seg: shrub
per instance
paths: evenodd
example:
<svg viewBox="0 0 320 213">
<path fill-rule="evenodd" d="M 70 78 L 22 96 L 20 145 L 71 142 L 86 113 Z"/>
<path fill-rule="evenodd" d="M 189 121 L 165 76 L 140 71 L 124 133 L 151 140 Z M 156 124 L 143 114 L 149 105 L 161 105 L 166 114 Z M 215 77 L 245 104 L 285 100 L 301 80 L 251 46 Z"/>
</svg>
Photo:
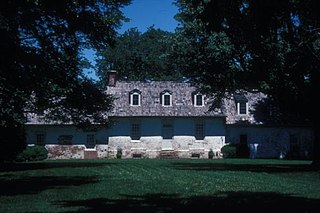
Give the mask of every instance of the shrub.
<svg viewBox="0 0 320 213">
<path fill-rule="evenodd" d="M 38 161 L 45 160 L 47 157 L 48 153 L 47 149 L 43 146 L 39 146 L 38 145 L 34 146 L 29 146 L 19 154 L 17 155 L 16 160 L 17 162 L 32 161 Z"/>
<path fill-rule="evenodd" d="M 117 156 L 117 158 L 121 158 L 122 156 L 122 149 L 121 148 L 117 148 L 116 158 Z"/>
<path fill-rule="evenodd" d="M 208 158 L 212 159 L 214 157 L 214 153 L 212 149 L 210 149 L 208 153 Z"/>
<path fill-rule="evenodd" d="M 223 153 L 223 158 L 236 158 L 237 156 L 237 146 L 232 144 L 228 144 L 226 145 L 221 148 L 222 155 Z"/>
</svg>

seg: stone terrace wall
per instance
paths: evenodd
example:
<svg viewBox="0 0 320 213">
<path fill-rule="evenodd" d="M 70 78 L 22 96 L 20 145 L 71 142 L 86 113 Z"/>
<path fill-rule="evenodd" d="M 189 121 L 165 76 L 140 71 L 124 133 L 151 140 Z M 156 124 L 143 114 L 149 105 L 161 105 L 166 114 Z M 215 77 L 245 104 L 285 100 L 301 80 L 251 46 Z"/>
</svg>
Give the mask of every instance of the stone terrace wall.
<svg viewBox="0 0 320 213">
<path fill-rule="evenodd" d="M 161 136 L 155 136 L 151 137 L 143 137 L 139 140 L 133 140 L 129 137 L 110 137 L 108 147 L 108 158 L 116 158 L 117 149 L 122 149 L 122 158 L 131 158 L 138 155 L 143 158 L 158 158 L 162 149 L 162 142 L 163 140 Z M 205 140 L 196 140 L 194 136 L 174 136 L 172 140 L 172 150 L 176 151 L 179 158 L 189 158 L 193 156 L 193 153 L 201 158 L 208 158 L 208 153 L 211 148 L 214 152 L 216 157 L 221 157 L 221 149 L 225 144 L 225 136 L 208 136 L 203 139 Z"/>
<path fill-rule="evenodd" d="M 84 159 L 85 157 L 85 153 L 86 151 L 95 152 L 96 150 L 96 154 L 97 158 L 107 158 L 107 155 L 108 145 L 101 145 L 100 144 L 95 146 L 95 148 L 91 149 L 86 149 L 86 145 L 47 145 L 45 146 L 48 151 L 48 159 Z"/>
</svg>

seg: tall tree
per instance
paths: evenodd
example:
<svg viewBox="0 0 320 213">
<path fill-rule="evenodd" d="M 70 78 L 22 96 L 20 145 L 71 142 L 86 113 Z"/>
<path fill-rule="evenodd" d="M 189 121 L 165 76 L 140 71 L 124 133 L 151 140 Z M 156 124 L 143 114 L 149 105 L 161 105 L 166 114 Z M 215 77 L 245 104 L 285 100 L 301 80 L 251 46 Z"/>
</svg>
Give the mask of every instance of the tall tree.
<svg viewBox="0 0 320 213">
<path fill-rule="evenodd" d="M 1 147 L 0 160 L 12 158 L 23 146 L 23 125 L 26 120 L 26 111 L 36 113 L 46 110 L 47 119 L 63 122 L 72 122 L 77 125 L 94 122 L 105 123 L 106 119 L 103 113 L 112 107 L 112 98 L 107 96 L 82 74 L 82 69 L 85 64 L 82 59 L 81 51 L 85 48 L 101 49 L 113 44 L 117 29 L 125 18 L 119 8 L 129 4 L 131 0 L 79 0 L 69 1 L 35 0 L 22 1 L 18 0 L 7 0 L 1 3 L 0 14 L 1 57 L 0 70 L 0 137 Z"/>
<path fill-rule="evenodd" d="M 168 53 L 171 47 L 169 42 L 172 36 L 172 33 L 150 27 L 146 32 L 142 33 L 135 28 L 129 29 L 117 38 L 115 46 L 106 48 L 106 49 L 98 53 L 98 64 L 99 68 L 98 75 L 103 82 L 107 82 L 106 80 L 107 76 L 106 72 L 111 69 L 117 70 L 119 79 L 122 80 L 181 80 L 181 74 L 176 72 L 170 57 L 169 57 Z"/>
<path fill-rule="evenodd" d="M 275 104 L 287 115 L 293 116 L 297 119 L 305 119 L 313 122 L 315 135 L 313 163 L 319 165 L 320 159 L 320 141 L 319 137 L 320 131 L 318 123 L 319 118 L 318 108 L 314 101 L 320 86 L 320 25 L 319 4 L 314 0 L 285 0 L 281 1 L 273 0 L 197 0 L 190 1 L 183 0 L 177 0 L 176 3 L 180 9 L 177 19 L 182 23 L 175 39 L 175 58 L 179 68 L 192 80 L 201 84 L 203 89 L 208 92 L 222 94 L 228 91 L 233 91 L 238 88 L 248 89 L 257 88 L 269 95 Z"/>
</svg>

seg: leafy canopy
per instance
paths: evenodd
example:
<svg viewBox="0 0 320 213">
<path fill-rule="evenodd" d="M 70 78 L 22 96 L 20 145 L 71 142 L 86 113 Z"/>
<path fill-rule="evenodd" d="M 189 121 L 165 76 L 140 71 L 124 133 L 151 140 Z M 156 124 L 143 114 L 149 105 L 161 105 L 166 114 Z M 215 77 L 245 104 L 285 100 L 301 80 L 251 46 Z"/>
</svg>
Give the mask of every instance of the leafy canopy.
<svg viewBox="0 0 320 213">
<path fill-rule="evenodd" d="M 107 74 L 108 70 L 117 70 L 119 79 L 122 80 L 181 80 L 181 73 L 177 72 L 172 62 L 173 58 L 171 58 L 169 54 L 171 51 L 171 45 L 170 41 L 172 37 L 173 33 L 168 32 L 151 27 L 144 33 L 139 32 L 136 28 L 132 28 L 117 37 L 115 46 L 109 47 L 98 53 L 98 64 L 99 68 L 98 75 L 103 82 L 106 82 Z"/>
<path fill-rule="evenodd" d="M 104 112 L 109 110 L 112 106 L 112 98 L 106 95 L 92 82 L 83 75 L 82 71 L 88 64 L 80 53 L 85 48 L 101 49 L 113 44 L 116 36 L 116 29 L 121 26 L 121 21 L 125 20 L 120 8 L 129 4 L 131 0 L 81 0 L 65 1 L 43 0 L 6 0 L 1 3 L 0 14 L 0 48 L 1 52 L 0 65 L 0 124 L 1 134 L 0 141 L 4 144 L 14 144 L 14 138 L 7 133 L 9 129 L 22 128 L 26 118 L 26 112 L 41 113 L 45 110 L 48 118 L 55 121 L 72 122 L 77 125 L 79 124 L 96 122 L 102 124 L 106 122 Z M 17 141 L 23 140 L 22 136 Z"/>
<path fill-rule="evenodd" d="M 269 95 L 273 105 L 278 107 L 282 113 L 297 120 L 307 119 L 313 123 L 315 135 L 314 142 L 314 161 L 320 166 L 320 147 L 319 110 L 316 103 L 320 85 L 320 8 L 317 0 L 194 0 L 176 0 L 175 2 L 180 9 L 176 17 L 180 21 L 181 25 L 175 38 L 175 61 L 177 65 L 185 75 L 190 76 L 190 80 L 200 84 L 204 91 L 211 93 L 225 94 L 225 92 L 232 92 L 238 89 L 257 89 Z"/>
<path fill-rule="evenodd" d="M 176 17 L 181 24 L 174 42 L 175 57 L 177 65 L 185 75 L 189 76 L 191 80 L 199 83 L 206 92 L 218 92 L 233 91 L 240 88 L 249 90 L 258 89 L 270 95 L 277 104 L 286 112 L 310 118 L 314 115 L 315 109 L 309 110 L 310 105 L 312 108 L 314 98 L 319 90 L 320 71 L 320 25 L 319 4 L 314 0 L 286 0 L 282 1 L 272 0 L 219 0 L 215 1 L 205 0 L 177 0 L 176 4 L 180 7 L 180 12 Z"/>
</svg>

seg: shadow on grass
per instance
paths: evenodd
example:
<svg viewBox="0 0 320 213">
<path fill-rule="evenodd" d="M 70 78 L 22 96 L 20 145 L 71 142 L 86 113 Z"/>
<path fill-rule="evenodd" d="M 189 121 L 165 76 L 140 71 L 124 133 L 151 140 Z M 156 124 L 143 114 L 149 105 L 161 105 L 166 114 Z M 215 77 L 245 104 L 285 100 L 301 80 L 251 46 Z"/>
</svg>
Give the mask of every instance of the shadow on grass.
<svg viewBox="0 0 320 213">
<path fill-rule="evenodd" d="M 45 169 L 60 168 L 67 168 L 96 167 L 101 167 L 106 165 L 110 165 L 110 163 L 102 162 L 93 162 L 87 161 L 81 162 L 81 160 L 77 160 L 79 161 L 60 161 L 40 162 L 33 162 L 13 163 L 4 163 L 0 164 L 0 172 L 3 172 L 20 171 Z"/>
<path fill-rule="evenodd" d="M 226 192 L 209 196 L 195 196 L 187 198 L 182 198 L 177 195 L 155 194 L 150 194 L 143 196 L 126 196 L 122 199 L 108 199 L 104 198 L 72 201 L 73 200 L 68 200 L 56 202 L 54 204 L 61 208 L 79 208 L 75 211 L 69 211 L 70 213 L 113 212 L 201 212 L 206 211 L 223 213 L 224 212 L 236 212 L 240 211 L 249 212 L 298 212 L 318 212 L 320 208 L 320 200 L 296 197 L 275 193 L 255 192 Z"/>
<path fill-rule="evenodd" d="M 98 182 L 98 176 L 38 176 L 36 177 L 30 177 L 19 179 L 0 179 L 0 196 L 12 196 L 24 194 L 36 194 L 40 192 L 45 190 L 58 188 L 62 188 L 70 186 L 78 186 L 86 184 L 90 184 Z"/>
<path fill-rule="evenodd" d="M 194 170 L 201 171 L 205 170 L 210 171 L 246 171 L 255 172 L 278 173 L 285 173 L 300 172 L 315 171 L 319 171 L 319 169 L 309 165 L 281 164 L 241 164 L 221 163 L 217 162 L 209 163 L 204 163 L 198 162 L 200 163 L 172 163 L 171 166 L 172 168 L 180 170 Z"/>
</svg>

